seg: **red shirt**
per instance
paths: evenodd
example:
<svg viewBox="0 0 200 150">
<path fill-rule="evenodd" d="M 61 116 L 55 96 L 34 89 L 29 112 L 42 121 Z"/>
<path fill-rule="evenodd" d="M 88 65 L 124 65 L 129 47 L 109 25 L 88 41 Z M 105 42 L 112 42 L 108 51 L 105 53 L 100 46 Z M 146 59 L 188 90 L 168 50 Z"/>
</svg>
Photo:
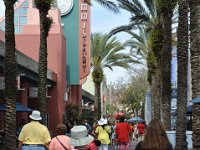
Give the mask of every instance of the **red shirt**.
<svg viewBox="0 0 200 150">
<path fill-rule="evenodd" d="M 115 130 L 115 132 L 117 135 L 118 142 L 129 142 L 129 134 L 131 131 L 131 129 L 128 123 L 126 122 L 119 122 L 121 123 L 117 123 Z"/>
<path fill-rule="evenodd" d="M 85 149 L 86 150 L 98 150 L 97 146 L 95 144 L 93 140 L 92 142 L 87 145 Z"/>
<path fill-rule="evenodd" d="M 144 134 L 144 124 L 140 124 L 142 123 L 138 124 L 137 128 L 138 130 L 138 134 Z"/>
</svg>

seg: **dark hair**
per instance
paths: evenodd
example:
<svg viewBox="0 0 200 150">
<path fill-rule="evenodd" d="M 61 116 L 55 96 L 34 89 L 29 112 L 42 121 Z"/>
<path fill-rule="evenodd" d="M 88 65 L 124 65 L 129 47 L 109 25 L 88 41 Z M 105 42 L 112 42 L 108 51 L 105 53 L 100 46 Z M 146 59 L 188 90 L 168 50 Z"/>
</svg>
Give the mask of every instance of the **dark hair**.
<svg viewBox="0 0 200 150">
<path fill-rule="evenodd" d="M 66 131 L 67 131 L 67 127 L 63 124 L 58 124 L 56 128 L 57 135 L 65 135 Z"/>
<path fill-rule="evenodd" d="M 119 121 L 120 122 L 124 122 L 124 118 L 125 120 L 124 116 L 120 116 Z"/>
<path fill-rule="evenodd" d="M 106 124 L 102 125 L 101 125 L 104 130 L 107 125 L 108 124 Z"/>
<path fill-rule="evenodd" d="M 101 146 L 101 144 L 100 140 L 95 140 L 94 142 L 96 146 Z"/>
<path fill-rule="evenodd" d="M 158 119 L 155 119 L 151 121 L 148 126 L 146 131 L 142 145 L 142 149 L 145 150 L 167 150 L 169 147 L 170 143 L 167 136 L 163 123 Z"/>
</svg>

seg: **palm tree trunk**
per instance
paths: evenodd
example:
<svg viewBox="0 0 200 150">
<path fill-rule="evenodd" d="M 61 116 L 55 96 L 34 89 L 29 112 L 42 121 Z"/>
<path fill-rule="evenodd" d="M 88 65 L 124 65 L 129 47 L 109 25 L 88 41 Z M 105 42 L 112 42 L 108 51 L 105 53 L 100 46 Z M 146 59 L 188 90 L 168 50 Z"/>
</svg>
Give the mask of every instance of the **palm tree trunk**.
<svg viewBox="0 0 200 150">
<path fill-rule="evenodd" d="M 101 83 L 95 83 L 95 94 L 97 102 L 96 103 L 98 110 L 98 119 L 102 118 L 101 117 L 101 92 L 100 87 Z"/>
<path fill-rule="evenodd" d="M 45 11 L 39 10 L 40 20 L 40 43 L 39 60 L 39 88 L 38 92 L 39 104 L 42 120 L 42 123 L 45 124 L 46 119 L 46 92 L 47 74 L 47 37 L 45 31 L 45 22 L 47 14 L 47 12 Z"/>
<path fill-rule="evenodd" d="M 172 35 L 172 31 L 171 27 L 172 23 L 172 9 L 169 9 L 163 13 L 164 27 L 164 41 L 161 59 L 162 69 L 162 91 L 162 110 L 163 122 L 165 126 L 166 130 L 171 130 L 171 54 L 172 46 L 171 48 Z"/>
<path fill-rule="evenodd" d="M 177 112 L 176 131 L 176 150 L 182 150 L 187 149 L 186 136 L 186 128 L 187 102 L 187 85 L 188 65 L 188 18 L 188 2 L 187 0 L 183 0 L 179 2 L 179 14 L 178 33 L 177 53 L 178 55 L 178 91 L 177 108 Z"/>
<path fill-rule="evenodd" d="M 159 78 L 160 80 L 160 71 L 159 67 L 157 67 L 155 73 L 152 77 L 152 107 L 153 105 L 152 109 L 152 113 L 153 119 L 159 119 L 161 118 L 160 105 L 160 97 L 161 99 L 160 86 L 161 84 Z"/>
<path fill-rule="evenodd" d="M 196 97 L 200 96 L 200 73 L 200 58 L 199 60 L 200 52 L 200 35 L 199 37 L 200 30 L 200 26 L 199 28 L 200 22 L 200 1 L 198 0 L 191 0 L 189 1 L 190 11 L 190 42 L 191 64 L 191 68 L 192 86 L 192 98 L 196 98 Z M 193 112 L 192 128 L 193 130 L 193 150 L 199 150 L 200 148 L 200 120 L 200 104 L 193 104 L 193 108 L 192 106 Z"/>
<path fill-rule="evenodd" d="M 16 150 L 16 95 L 16 78 L 17 64 L 15 54 L 15 43 L 14 24 L 14 1 L 6 0 L 4 0 L 6 8 L 5 13 L 5 87 L 6 107 L 6 138 L 5 136 L 6 140 L 5 139 L 6 145 L 6 149 L 11 150 Z"/>
</svg>

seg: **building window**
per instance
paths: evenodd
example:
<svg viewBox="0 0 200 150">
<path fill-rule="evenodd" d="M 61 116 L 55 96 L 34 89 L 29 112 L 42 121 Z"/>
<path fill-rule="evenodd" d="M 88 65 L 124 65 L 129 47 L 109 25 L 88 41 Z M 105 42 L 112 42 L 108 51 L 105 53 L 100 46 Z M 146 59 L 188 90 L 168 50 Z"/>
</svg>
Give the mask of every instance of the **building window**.
<svg viewBox="0 0 200 150">
<path fill-rule="evenodd" d="M 27 24 L 27 14 L 28 4 L 28 0 L 24 1 L 19 8 L 15 9 L 14 14 L 14 20 L 15 30 L 15 34 L 20 34 L 24 31 L 22 31 L 22 26 L 26 24 Z M 4 19 L 1 23 L 0 21 L 0 29 L 4 31 L 5 31 L 5 21 Z"/>
</svg>

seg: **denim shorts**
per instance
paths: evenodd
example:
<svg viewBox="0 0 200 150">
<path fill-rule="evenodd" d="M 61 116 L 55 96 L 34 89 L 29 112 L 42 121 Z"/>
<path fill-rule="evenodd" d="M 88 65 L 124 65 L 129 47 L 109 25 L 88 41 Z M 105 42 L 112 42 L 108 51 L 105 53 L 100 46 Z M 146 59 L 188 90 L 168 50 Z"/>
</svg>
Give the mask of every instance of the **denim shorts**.
<svg viewBox="0 0 200 150">
<path fill-rule="evenodd" d="M 32 146 L 22 146 L 21 150 L 46 150 L 45 147 L 44 147 L 40 146 L 42 147 Z"/>
</svg>

